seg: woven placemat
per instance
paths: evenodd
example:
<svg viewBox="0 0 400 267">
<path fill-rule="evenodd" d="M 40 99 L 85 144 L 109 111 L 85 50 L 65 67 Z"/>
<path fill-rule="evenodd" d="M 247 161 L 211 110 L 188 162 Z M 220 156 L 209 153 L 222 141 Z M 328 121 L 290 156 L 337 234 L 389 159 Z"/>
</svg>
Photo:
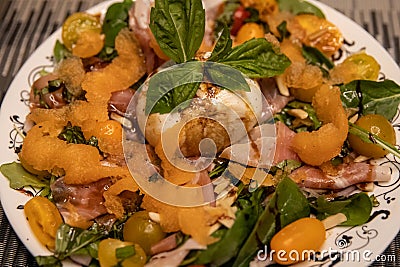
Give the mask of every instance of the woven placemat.
<svg viewBox="0 0 400 267">
<path fill-rule="evenodd" d="M 66 17 L 72 13 L 85 10 L 94 5 L 103 1 L 100 0 L 11 0 L 0 0 L 0 104 L 13 78 L 23 63 L 44 40 L 62 24 Z M 400 62 L 400 47 L 399 43 L 400 29 L 400 0 L 322 0 L 321 2 L 335 8 L 354 20 L 373 35 L 387 50 L 399 64 Z M 9 223 L 0 205 L 0 267 L 7 267 L 37 266 L 35 260 L 19 240 Z M 373 263 L 372 266 L 400 266 L 400 236 L 399 234 L 382 255 L 396 255 L 396 261 Z"/>
</svg>

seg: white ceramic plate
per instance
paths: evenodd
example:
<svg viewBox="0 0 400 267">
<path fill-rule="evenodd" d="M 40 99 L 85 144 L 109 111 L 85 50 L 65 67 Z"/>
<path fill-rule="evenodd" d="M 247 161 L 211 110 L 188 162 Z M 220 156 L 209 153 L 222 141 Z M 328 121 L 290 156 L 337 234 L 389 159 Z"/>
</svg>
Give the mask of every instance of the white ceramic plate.
<svg viewBox="0 0 400 267">
<path fill-rule="evenodd" d="M 324 254 L 326 261 L 313 263 L 313 266 L 326 266 L 330 264 L 337 266 L 346 266 L 346 253 L 343 261 L 335 262 L 335 251 L 341 251 L 356 250 L 360 251 L 360 259 L 351 260 L 353 256 L 349 256 L 352 266 L 364 266 L 368 265 L 379 256 L 395 237 L 400 228 L 400 203 L 397 196 L 400 191 L 400 178 L 399 174 L 400 164 L 391 157 L 383 159 L 380 163 L 392 168 L 392 178 L 390 182 L 376 185 L 374 193 L 381 205 L 374 209 L 372 218 L 366 225 L 351 228 L 345 227 L 336 228 L 328 232 L 328 237 L 324 247 L 329 253 Z M 17 129 L 22 129 L 25 118 L 29 111 L 27 104 L 30 85 L 34 79 L 33 74 L 41 66 L 51 65 L 50 57 L 56 40 L 61 37 L 61 30 L 58 30 L 41 45 L 24 64 L 9 88 L 2 105 L 0 115 L 0 164 L 18 160 L 15 149 L 21 145 L 22 140 L 18 133 Z M 342 32 L 346 40 L 354 45 L 344 47 L 351 52 L 366 48 L 367 53 L 373 55 L 381 65 L 381 71 L 388 78 L 400 83 L 400 70 L 398 66 L 387 52 L 376 40 L 357 24 L 342 14 L 321 3 L 311 0 L 310 2 L 321 8 L 328 20 L 337 25 Z M 23 210 L 18 208 L 28 200 L 29 196 L 9 188 L 8 180 L 0 174 L 0 194 L 2 205 L 10 223 L 21 240 L 33 255 L 50 255 L 49 251 L 39 243 L 32 233 L 24 215 Z M 112 1 L 107 1 L 96 6 L 88 11 L 92 13 L 104 12 Z M 400 119 L 398 115 L 394 122 L 398 140 L 400 140 Z M 34 188 L 29 191 L 35 193 Z M 72 266 L 68 262 L 65 266 Z"/>
</svg>

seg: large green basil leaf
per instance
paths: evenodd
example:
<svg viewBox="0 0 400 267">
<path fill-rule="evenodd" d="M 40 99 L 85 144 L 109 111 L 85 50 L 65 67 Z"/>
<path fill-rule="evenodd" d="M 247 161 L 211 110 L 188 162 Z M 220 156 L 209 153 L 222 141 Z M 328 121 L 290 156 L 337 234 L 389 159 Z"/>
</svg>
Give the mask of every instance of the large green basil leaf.
<svg viewBox="0 0 400 267">
<path fill-rule="evenodd" d="M 282 53 L 278 52 L 274 46 L 264 38 L 258 38 L 256 39 L 252 39 L 240 45 L 235 47 L 225 56 L 216 60 L 217 62 L 225 64 L 240 71 L 245 75 L 251 78 L 261 78 L 272 77 L 283 73 L 286 68 L 291 64 L 290 60 Z"/>
<path fill-rule="evenodd" d="M 177 63 L 182 63 L 191 60 L 200 46 L 203 39 L 205 28 L 205 12 L 202 6 L 201 0 L 159 0 L 151 10 L 150 23 L 150 27 L 162 51 L 174 61 Z"/>
<path fill-rule="evenodd" d="M 397 109 L 400 102 L 400 86 L 391 80 L 385 80 L 380 82 L 365 80 L 356 80 L 340 86 L 341 92 L 341 98 L 344 108 L 357 108 L 361 114 L 379 114 L 391 121 L 397 112 Z"/>
<path fill-rule="evenodd" d="M 325 16 L 323 12 L 317 7 L 306 1 L 302 0 L 278 0 L 279 7 L 281 11 L 288 11 L 293 14 L 295 15 L 302 14 L 312 14 L 317 16 L 321 18 L 325 18 Z"/>
<path fill-rule="evenodd" d="M 203 80 L 203 62 L 196 61 L 192 61 L 182 64 L 173 66 L 157 73 L 150 78 L 148 84 L 148 88 L 146 98 L 146 103 L 145 114 L 158 113 L 162 114 L 171 112 L 177 106 L 193 98 L 199 87 L 200 82 Z"/>
<path fill-rule="evenodd" d="M 225 56 L 232 48 L 232 40 L 230 37 L 230 32 L 229 28 L 225 25 L 224 26 L 220 33 L 213 50 L 211 56 L 208 60 L 211 61 L 215 61 L 219 58 L 221 58 Z"/>
<path fill-rule="evenodd" d="M 205 65 L 205 72 L 207 76 L 211 81 L 214 84 L 226 89 L 233 91 L 245 91 L 249 92 L 250 88 L 244 77 L 241 72 L 237 70 L 226 65 L 222 64 L 207 62 Z"/>
</svg>

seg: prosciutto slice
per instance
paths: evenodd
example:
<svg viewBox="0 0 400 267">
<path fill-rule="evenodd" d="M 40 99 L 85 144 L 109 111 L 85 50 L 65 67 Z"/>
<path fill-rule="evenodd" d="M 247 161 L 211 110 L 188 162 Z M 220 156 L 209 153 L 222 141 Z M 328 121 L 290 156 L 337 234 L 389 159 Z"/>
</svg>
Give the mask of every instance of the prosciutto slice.
<svg viewBox="0 0 400 267">
<path fill-rule="evenodd" d="M 107 209 L 103 204 L 104 200 L 103 197 L 103 193 L 111 184 L 110 179 L 103 179 L 93 183 L 85 185 L 77 185 L 67 184 L 64 182 L 64 178 L 60 178 L 52 184 L 51 187 L 53 198 L 66 223 L 72 226 L 85 228 L 92 223 L 89 221 L 99 216 L 107 213 Z"/>
<path fill-rule="evenodd" d="M 245 165 L 262 168 L 268 168 L 272 165 L 274 165 L 284 160 L 300 160 L 296 153 L 290 149 L 290 145 L 295 133 L 282 123 L 278 122 L 275 124 L 263 124 L 252 129 L 249 133 L 248 137 L 241 141 L 227 148 L 221 153 L 221 157 L 226 158 Z"/>
<path fill-rule="evenodd" d="M 290 174 L 291 179 L 301 186 L 309 188 L 320 189 L 332 189 L 334 190 L 346 188 L 352 185 L 365 182 L 382 181 L 389 181 L 391 177 L 390 167 L 382 166 L 377 166 L 366 163 L 349 163 L 347 164 L 342 164 L 335 168 L 335 173 L 328 173 L 317 167 L 305 166 L 299 168 Z"/>
</svg>

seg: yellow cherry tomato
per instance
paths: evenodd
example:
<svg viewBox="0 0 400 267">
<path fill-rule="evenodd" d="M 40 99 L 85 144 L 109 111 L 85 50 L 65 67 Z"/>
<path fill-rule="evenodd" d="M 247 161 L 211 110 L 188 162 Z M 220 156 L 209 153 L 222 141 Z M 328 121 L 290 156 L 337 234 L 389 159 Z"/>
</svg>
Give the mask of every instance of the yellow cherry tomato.
<svg viewBox="0 0 400 267">
<path fill-rule="evenodd" d="M 311 14 L 302 14 L 296 16 L 292 28 L 290 29 L 292 36 L 301 40 L 305 44 L 316 48 L 328 56 L 333 55 L 342 46 L 343 42 L 343 37 L 341 33 L 337 27 L 333 24 L 325 19 L 316 16 Z"/>
<path fill-rule="evenodd" d="M 348 83 L 354 80 L 372 80 L 376 81 L 378 78 L 380 70 L 380 65 L 375 59 L 375 58 L 369 55 L 364 52 L 360 52 L 352 55 L 348 57 L 341 63 L 333 68 L 330 75 L 333 82 L 336 83 Z"/>
<path fill-rule="evenodd" d="M 393 127 L 388 120 L 384 117 L 380 115 L 376 114 L 369 114 L 358 119 L 355 124 L 364 129 L 376 135 L 385 141 L 395 146 L 396 141 L 396 137 L 395 132 Z M 384 156 L 389 153 L 375 144 L 365 142 L 358 137 L 350 133 L 348 139 L 350 145 L 356 152 L 360 154 L 368 157 L 379 158 Z"/>
<path fill-rule="evenodd" d="M 98 256 L 99 262 L 101 267 L 111 267 L 115 266 L 130 267 L 141 267 L 145 265 L 146 261 L 146 255 L 143 249 L 138 245 L 131 242 L 125 242 L 118 239 L 109 238 L 103 240 L 99 243 L 98 252 Z M 134 249 L 134 255 L 130 257 L 126 258 L 122 260 L 117 258 L 117 249 L 127 247 L 132 245 Z M 119 262 L 122 265 L 118 265 Z"/>
<path fill-rule="evenodd" d="M 325 229 L 323 223 L 317 219 L 313 218 L 302 218 L 286 226 L 277 233 L 272 239 L 270 245 L 274 259 L 278 264 L 285 265 L 293 264 L 301 260 L 306 260 L 302 255 L 307 256 L 307 251 L 318 251 L 324 242 L 325 240 Z"/>
<path fill-rule="evenodd" d="M 37 196 L 30 199 L 24 206 L 24 211 L 29 224 L 34 234 L 42 244 L 51 249 L 55 248 L 55 238 L 57 230 L 62 223 L 63 222 L 60 214 L 57 208 L 51 201 L 44 197 Z"/>
<path fill-rule="evenodd" d="M 102 28 L 99 17 L 87 13 L 81 12 L 77 12 L 68 17 L 63 24 L 62 29 L 62 40 L 66 48 L 72 51 L 72 47 L 77 41 L 82 33 L 86 31 L 92 31 L 96 33 L 101 34 Z"/>
<path fill-rule="evenodd" d="M 124 240 L 133 242 L 139 244 L 144 250 L 147 254 L 151 254 L 151 246 L 157 243 L 167 235 L 162 231 L 160 224 L 151 220 L 147 211 L 140 211 L 133 214 L 126 222 L 123 229 L 123 234 Z"/>
<path fill-rule="evenodd" d="M 100 33 L 92 31 L 83 31 L 79 36 L 76 42 L 76 44 L 72 47 L 72 51 L 73 55 L 83 58 L 88 58 L 94 56 L 99 53 L 102 49 L 104 45 L 104 39 Z"/>
<path fill-rule="evenodd" d="M 263 26 L 253 22 L 251 22 L 243 25 L 239 30 L 235 42 L 238 45 L 243 43 L 253 38 L 263 38 L 265 33 L 264 30 Z"/>
</svg>

